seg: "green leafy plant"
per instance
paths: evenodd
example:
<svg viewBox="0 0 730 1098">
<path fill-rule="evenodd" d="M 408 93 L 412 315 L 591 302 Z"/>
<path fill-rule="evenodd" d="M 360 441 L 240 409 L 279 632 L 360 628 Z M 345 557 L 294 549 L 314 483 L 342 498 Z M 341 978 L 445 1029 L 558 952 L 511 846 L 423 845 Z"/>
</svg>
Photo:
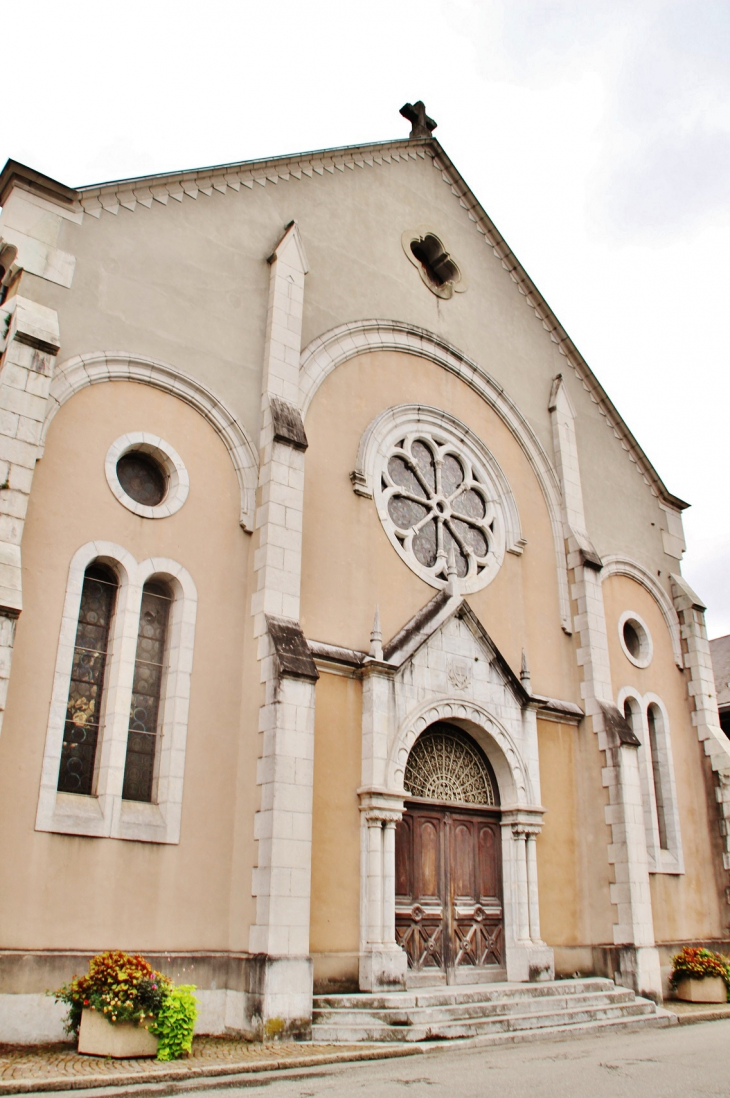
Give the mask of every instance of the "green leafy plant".
<svg viewBox="0 0 730 1098">
<path fill-rule="evenodd" d="M 69 1010 L 65 1028 L 70 1033 L 78 1035 L 83 1009 L 99 1010 L 111 1024 L 126 1022 L 145 1025 L 159 1039 L 158 1060 L 171 1060 L 190 1053 L 195 1023 L 198 1012 L 193 986 L 175 986 L 169 978 L 157 971 L 140 955 L 132 955 L 119 951 L 108 951 L 91 958 L 87 975 L 74 978 L 71 982 L 52 993 L 56 1001 L 67 1003 Z"/>
<path fill-rule="evenodd" d="M 195 987 L 191 985 L 173 985 L 167 990 L 160 1009 L 155 1019 L 148 1029 L 159 1038 L 157 1060 L 168 1061 L 190 1054 L 196 1020 L 198 1015 L 198 1004 L 193 994 Z"/>
<path fill-rule="evenodd" d="M 703 947 L 685 947 L 672 958 L 672 971 L 670 977 L 670 984 L 674 989 L 682 979 L 688 978 L 701 979 L 711 977 L 718 977 L 723 978 L 730 998 L 730 959 L 720 954 Z"/>
<path fill-rule="evenodd" d="M 68 1003 L 69 1013 L 66 1025 L 67 1032 L 77 1034 L 84 1008 L 96 1010 L 105 1015 L 110 1022 L 130 1022 L 138 1024 L 154 1017 L 160 1010 L 171 981 L 153 968 L 143 957 L 118 951 L 108 951 L 91 958 L 87 976 L 77 977 L 53 993 L 56 1001 Z"/>
</svg>

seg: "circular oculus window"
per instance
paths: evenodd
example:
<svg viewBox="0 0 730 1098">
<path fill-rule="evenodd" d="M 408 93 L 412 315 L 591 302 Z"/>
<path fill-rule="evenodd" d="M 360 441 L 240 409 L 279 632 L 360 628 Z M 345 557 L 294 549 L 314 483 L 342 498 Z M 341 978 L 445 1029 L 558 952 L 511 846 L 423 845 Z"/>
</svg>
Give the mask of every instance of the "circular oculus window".
<svg viewBox="0 0 730 1098">
<path fill-rule="evenodd" d="M 620 642 L 625 655 L 634 666 L 641 668 L 648 666 L 653 656 L 653 646 L 650 633 L 643 620 L 635 613 L 630 610 L 621 615 L 618 626 Z"/>
<path fill-rule="evenodd" d="M 447 583 L 449 557 L 453 554 L 460 591 L 468 593 L 487 585 L 501 566 L 506 548 L 501 509 L 495 502 L 486 472 L 459 446 L 432 435 L 419 432 L 405 436 L 392 447 L 382 468 L 377 502 L 380 518 L 393 545 L 412 570 L 433 586 L 442 587 Z"/>
<path fill-rule="evenodd" d="M 124 434 L 112 444 L 106 456 L 105 467 L 106 478 L 112 492 L 121 504 L 139 516 L 152 519 L 168 517 L 180 509 L 188 496 L 189 480 L 186 468 L 176 451 L 160 437 L 143 432 Z"/>
</svg>

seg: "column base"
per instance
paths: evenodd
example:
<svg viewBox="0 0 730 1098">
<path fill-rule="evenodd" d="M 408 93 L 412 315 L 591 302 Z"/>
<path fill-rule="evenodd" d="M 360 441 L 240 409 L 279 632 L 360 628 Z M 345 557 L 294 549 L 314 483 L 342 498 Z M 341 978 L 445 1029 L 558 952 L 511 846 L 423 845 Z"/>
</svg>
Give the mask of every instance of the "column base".
<svg viewBox="0 0 730 1098">
<path fill-rule="evenodd" d="M 359 986 L 362 991 L 376 992 L 405 990 L 408 964 L 406 953 L 399 947 L 395 945 L 389 948 L 369 950 L 361 953 L 359 964 Z"/>
<path fill-rule="evenodd" d="M 544 943 L 522 942 L 507 943 L 506 952 L 507 979 L 512 982 L 536 982 L 553 980 L 555 971 L 553 949 Z"/>
<path fill-rule="evenodd" d="M 264 1040 L 285 1037 L 311 1040 L 312 999 L 313 995 L 313 965 L 310 957 L 276 957 L 258 954 L 252 978 L 251 998 L 255 1004 L 255 1026 Z"/>
<path fill-rule="evenodd" d="M 659 952 L 655 946 L 647 947 L 639 947 L 631 945 L 617 947 L 618 970 L 614 972 L 614 981 L 621 986 L 630 988 L 640 995 L 661 1005 L 663 997 Z"/>
</svg>

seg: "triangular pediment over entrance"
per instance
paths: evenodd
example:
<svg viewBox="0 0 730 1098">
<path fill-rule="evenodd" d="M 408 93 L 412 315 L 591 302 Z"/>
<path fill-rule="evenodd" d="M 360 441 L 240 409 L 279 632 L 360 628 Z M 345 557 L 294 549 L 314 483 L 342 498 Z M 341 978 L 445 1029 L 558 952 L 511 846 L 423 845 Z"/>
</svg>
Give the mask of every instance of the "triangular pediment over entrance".
<svg viewBox="0 0 730 1098">
<path fill-rule="evenodd" d="M 536 804 L 537 767 L 535 713 L 541 702 L 531 696 L 465 599 L 439 592 L 383 649 L 384 662 L 392 669 L 393 732 L 390 747 L 387 785 L 391 788 L 402 787 L 404 769 L 412 745 L 425 728 L 437 721 L 448 721 L 464 728 L 482 745 L 498 773 L 507 774 L 503 763 L 508 763 L 510 788 L 502 790 L 508 799 L 523 804 Z"/>
</svg>

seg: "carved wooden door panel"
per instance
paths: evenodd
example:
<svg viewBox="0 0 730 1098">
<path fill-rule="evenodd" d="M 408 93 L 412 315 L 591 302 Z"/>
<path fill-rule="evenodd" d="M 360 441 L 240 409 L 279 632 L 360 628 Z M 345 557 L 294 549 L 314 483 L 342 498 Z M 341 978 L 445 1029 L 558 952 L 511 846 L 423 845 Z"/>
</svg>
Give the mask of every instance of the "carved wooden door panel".
<svg viewBox="0 0 730 1098">
<path fill-rule="evenodd" d="M 444 842 L 443 813 L 438 807 L 426 808 L 419 806 L 415 810 L 406 812 L 396 831 L 396 940 L 404 949 L 408 957 L 409 969 L 415 973 L 429 972 L 435 976 L 446 971 L 444 920 L 445 915 L 444 894 Z"/>
<path fill-rule="evenodd" d="M 472 813 L 454 811 L 446 813 L 446 826 L 450 844 L 449 873 L 450 894 L 449 959 L 457 982 L 468 975 L 472 978 L 482 974 L 475 970 L 503 967 L 503 924 L 501 875 L 501 831 L 499 820 Z"/>
<path fill-rule="evenodd" d="M 450 983 L 486 978 L 500 973 L 504 964 L 502 907 L 501 834 L 498 814 L 468 811 L 445 806 L 409 802 L 396 834 L 396 938 L 407 954 L 410 973 L 417 979 L 445 980 Z"/>
</svg>

